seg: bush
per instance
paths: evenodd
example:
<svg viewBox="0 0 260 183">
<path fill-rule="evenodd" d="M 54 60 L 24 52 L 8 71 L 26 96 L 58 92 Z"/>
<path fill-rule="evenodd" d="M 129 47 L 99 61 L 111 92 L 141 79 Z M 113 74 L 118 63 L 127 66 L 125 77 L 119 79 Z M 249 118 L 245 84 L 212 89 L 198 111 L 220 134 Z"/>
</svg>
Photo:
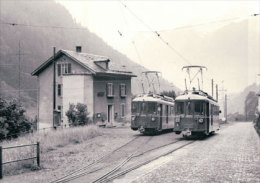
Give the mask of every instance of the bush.
<svg viewBox="0 0 260 183">
<path fill-rule="evenodd" d="M 77 105 L 71 104 L 70 103 L 69 109 L 66 113 L 67 118 L 68 116 L 69 125 L 72 126 L 80 126 L 87 125 L 92 122 L 91 121 L 88 116 L 89 116 L 89 114 L 87 110 L 87 105 L 81 103 L 77 103 Z"/>
<path fill-rule="evenodd" d="M 32 124 L 25 115 L 25 111 L 21 105 L 15 100 L 14 100 L 8 102 L 1 98 L 0 99 L 0 140 L 5 139 L 16 138 L 22 134 L 30 132 L 32 125 Z"/>
</svg>

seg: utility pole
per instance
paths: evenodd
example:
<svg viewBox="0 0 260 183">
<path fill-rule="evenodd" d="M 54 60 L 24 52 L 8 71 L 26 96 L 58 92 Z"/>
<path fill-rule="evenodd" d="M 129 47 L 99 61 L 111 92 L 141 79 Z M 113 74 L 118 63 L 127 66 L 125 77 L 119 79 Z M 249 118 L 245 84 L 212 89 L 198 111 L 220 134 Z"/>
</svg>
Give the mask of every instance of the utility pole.
<svg viewBox="0 0 260 183">
<path fill-rule="evenodd" d="M 218 84 L 216 84 L 216 100 L 218 103 Z"/>
<path fill-rule="evenodd" d="M 19 80 L 18 78 L 19 86 L 19 94 L 18 92 L 19 104 L 20 102 L 20 88 L 21 80 L 20 82 L 21 78 L 20 75 L 21 71 L 20 73 L 21 66 L 20 62 L 21 58 L 21 54 L 20 43 L 20 39 L 19 41 L 19 50 L 18 54 L 19 66 Z"/>
<path fill-rule="evenodd" d="M 227 122 L 227 95 L 228 94 L 224 93 L 228 91 L 225 89 L 224 88 L 223 82 L 225 81 L 222 81 L 222 89 L 220 90 L 218 90 L 218 92 L 222 92 L 222 103 L 224 112 L 224 116 L 223 117 L 225 118 L 225 122 Z"/>
<path fill-rule="evenodd" d="M 225 123 L 227 123 L 227 94 L 225 94 L 225 109 L 224 113 L 225 119 Z"/>
<path fill-rule="evenodd" d="M 214 80 L 212 78 L 212 99 L 214 96 Z"/>
</svg>

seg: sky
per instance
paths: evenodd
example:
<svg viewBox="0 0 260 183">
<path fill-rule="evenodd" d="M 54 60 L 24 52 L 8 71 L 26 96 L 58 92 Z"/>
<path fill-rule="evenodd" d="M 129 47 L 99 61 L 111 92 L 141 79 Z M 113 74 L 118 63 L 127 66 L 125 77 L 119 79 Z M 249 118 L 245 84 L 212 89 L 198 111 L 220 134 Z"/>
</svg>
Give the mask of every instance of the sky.
<svg viewBox="0 0 260 183">
<path fill-rule="evenodd" d="M 221 27 L 225 24 L 231 22 L 240 21 L 248 17 L 257 19 L 257 21 L 249 22 L 248 26 L 248 30 L 253 29 L 259 33 L 259 16 L 254 17 L 250 16 L 255 13 L 259 13 L 260 6 L 259 1 L 188 1 L 150 1 L 146 0 L 138 1 L 118 1 L 90 1 L 85 1 L 81 0 L 77 1 L 55 0 L 59 3 L 66 7 L 76 21 L 100 37 L 110 45 L 136 62 L 151 70 L 157 70 L 162 72 L 162 76 L 179 88 L 184 89 L 184 82 L 185 73 L 181 72 L 181 67 L 186 64 L 183 60 L 173 64 L 169 55 L 172 54 L 169 48 L 158 40 L 157 44 L 161 44 L 162 49 L 169 49 L 168 55 L 162 55 L 161 58 L 163 58 L 160 64 L 153 62 L 149 62 L 147 55 L 144 56 L 138 49 L 140 45 L 153 39 L 157 39 L 152 31 L 157 31 L 161 33 L 174 29 L 189 26 L 194 26 L 196 30 L 202 36 Z M 231 93 L 242 91 L 246 86 L 251 84 L 260 80 L 257 76 L 260 71 L 260 61 L 250 61 L 250 54 L 248 57 L 246 70 L 247 74 L 247 78 L 235 78 L 238 80 L 243 80 L 242 84 L 236 83 L 235 85 L 231 77 L 221 75 L 221 68 L 212 68 L 206 74 L 204 80 L 205 88 L 210 89 L 210 78 L 213 78 L 218 83 L 220 88 L 224 87 Z M 222 20 L 232 20 L 217 24 L 211 22 Z M 211 67 L 209 62 L 204 62 L 203 65 Z M 151 48 L 151 53 L 153 46 L 148 44 L 147 49 Z M 206 26 L 195 26 L 193 25 L 204 24 Z M 178 50 L 178 45 L 174 45 L 176 50 Z M 168 69 L 174 67 L 174 70 Z M 256 40 L 247 40 L 250 41 L 258 41 Z M 155 45 L 155 42 L 150 43 Z M 259 59 L 259 52 L 254 54 L 258 54 Z"/>
</svg>

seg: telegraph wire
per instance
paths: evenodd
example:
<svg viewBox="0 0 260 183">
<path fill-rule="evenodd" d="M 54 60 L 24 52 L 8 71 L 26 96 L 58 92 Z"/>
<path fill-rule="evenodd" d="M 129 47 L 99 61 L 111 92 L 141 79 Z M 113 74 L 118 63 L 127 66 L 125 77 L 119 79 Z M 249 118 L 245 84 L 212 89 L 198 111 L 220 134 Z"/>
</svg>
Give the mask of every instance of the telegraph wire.
<svg viewBox="0 0 260 183">
<path fill-rule="evenodd" d="M 59 29 L 70 29 L 74 30 L 72 29 L 77 30 L 88 30 L 87 28 L 73 27 L 56 26 L 50 25 L 40 25 L 26 24 L 11 22 L 1 22 L 0 24 L 5 25 L 14 26 L 12 27 L 17 26 L 28 27 L 43 28 Z"/>
</svg>

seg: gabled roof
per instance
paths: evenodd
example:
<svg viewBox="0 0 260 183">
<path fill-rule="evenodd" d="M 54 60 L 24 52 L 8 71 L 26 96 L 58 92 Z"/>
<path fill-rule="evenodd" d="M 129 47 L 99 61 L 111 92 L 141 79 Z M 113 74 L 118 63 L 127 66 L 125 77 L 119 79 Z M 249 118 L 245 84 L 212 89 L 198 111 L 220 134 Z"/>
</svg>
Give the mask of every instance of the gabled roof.
<svg viewBox="0 0 260 183">
<path fill-rule="evenodd" d="M 65 55 L 74 61 L 88 70 L 93 74 L 107 74 L 126 75 L 132 77 L 136 77 L 131 72 L 116 70 L 110 70 L 102 67 L 97 63 L 102 62 L 108 62 L 110 61 L 108 57 L 102 56 L 86 53 L 72 51 L 66 50 L 59 50 L 55 56 L 55 59 L 53 56 L 51 57 L 31 73 L 33 75 L 38 75 L 54 61 L 52 60 L 55 60 L 62 56 L 63 55 Z"/>
</svg>

